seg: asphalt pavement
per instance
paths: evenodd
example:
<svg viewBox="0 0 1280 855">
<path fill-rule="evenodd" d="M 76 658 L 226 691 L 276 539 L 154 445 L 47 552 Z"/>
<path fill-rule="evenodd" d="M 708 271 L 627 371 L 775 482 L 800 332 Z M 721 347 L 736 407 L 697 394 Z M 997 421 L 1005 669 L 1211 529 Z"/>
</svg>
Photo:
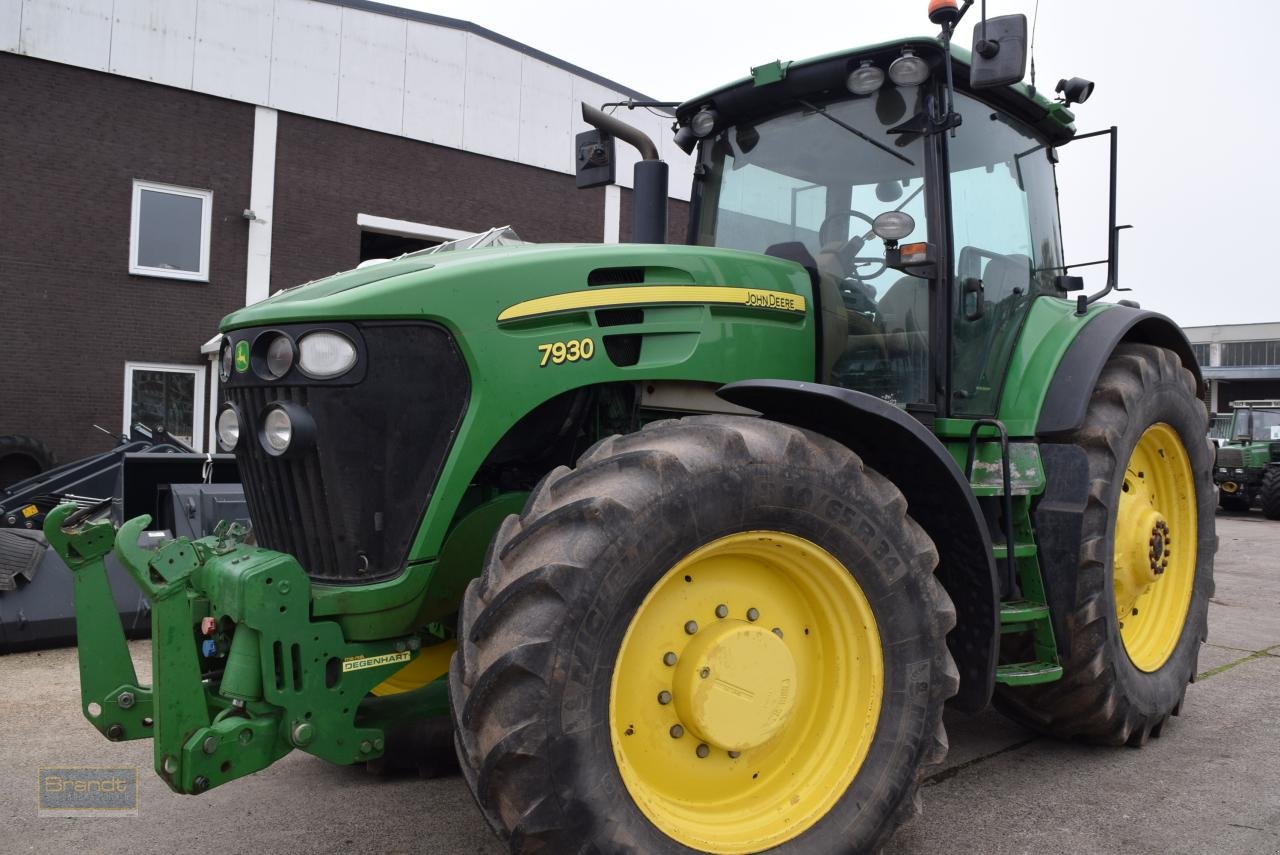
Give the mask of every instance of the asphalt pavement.
<svg viewBox="0 0 1280 855">
<path fill-rule="evenodd" d="M 1202 855 L 1206 853 L 1280 853 L 1280 560 L 1280 522 L 1268 522 L 1255 513 L 1218 515 L 1217 592 L 1211 603 L 1209 641 L 1201 650 L 1197 682 L 1189 688 L 1182 713 L 1142 749 L 1108 749 L 1064 743 L 1035 736 L 991 712 L 975 716 L 948 714 L 951 755 L 923 787 L 924 814 L 901 830 L 885 852 L 899 855 L 934 853 L 1100 853 Z M 79 716 L 76 651 L 68 649 L 0 656 L 0 852 L 157 852 L 325 853 L 329 852 L 502 853 L 460 779 L 372 778 L 363 769 L 337 767 L 296 752 L 263 772 L 196 797 L 175 795 L 153 774 L 150 742 L 108 743 Z M 42 766 L 139 766 L 142 775 L 138 816 L 111 818 L 47 818 L 36 815 L 37 769 Z M 148 642 L 130 645 L 143 680 L 149 672 Z"/>
</svg>

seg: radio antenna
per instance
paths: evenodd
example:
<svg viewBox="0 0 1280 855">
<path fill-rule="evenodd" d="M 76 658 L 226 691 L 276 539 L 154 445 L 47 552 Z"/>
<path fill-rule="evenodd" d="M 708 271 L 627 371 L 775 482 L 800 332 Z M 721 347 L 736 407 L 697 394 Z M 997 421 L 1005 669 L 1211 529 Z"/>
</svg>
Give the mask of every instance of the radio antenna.
<svg viewBox="0 0 1280 855">
<path fill-rule="evenodd" d="M 1033 96 L 1035 93 L 1035 85 L 1036 77 L 1034 53 L 1036 30 L 1036 26 L 1038 22 L 1038 16 L 1039 0 L 1036 0 L 1034 8 L 1029 52 L 1030 58 L 1030 85 Z"/>
</svg>

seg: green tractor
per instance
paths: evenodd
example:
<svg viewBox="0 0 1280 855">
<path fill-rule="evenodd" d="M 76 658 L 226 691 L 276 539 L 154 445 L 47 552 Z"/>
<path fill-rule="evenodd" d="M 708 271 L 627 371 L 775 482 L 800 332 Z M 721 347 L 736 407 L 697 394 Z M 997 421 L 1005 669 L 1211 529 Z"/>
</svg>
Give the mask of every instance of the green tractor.
<svg viewBox="0 0 1280 855">
<path fill-rule="evenodd" d="M 1272 520 L 1280 519 L 1280 400 L 1243 400 L 1230 403 L 1233 411 L 1228 439 L 1217 448 L 1214 475 L 1219 492 L 1219 504 L 1225 510 L 1246 511 L 1259 504 L 1265 516 Z"/>
<path fill-rule="evenodd" d="M 919 783 L 947 754 L 943 704 L 972 712 L 991 704 L 1042 734 L 1109 745 L 1142 745 L 1178 714 L 1204 638 L 1216 543 L 1211 451 L 1196 359 L 1178 327 L 1160 314 L 1097 300 L 1116 286 L 1113 128 L 1109 282 L 1090 297 L 1062 259 L 1054 169 L 1059 150 L 1079 139 L 1070 110 L 1093 86 L 1072 78 L 1055 101 L 1024 85 L 1026 18 L 985 20 L 972 53 L 949 45 L 961 8 L 935 1 L 930 14 L 943 32 L 791 63 L 774 63 L 676 108 L 676 142 L 696 154 L 687 244 L 665 245 L 665 171 L 651 139 L 591 109 L 598 130 L 577 141 L 582 184 L 601 181 L 617 138 L 639 146 L 634 244 L 512 246 L 405 256 L 288 289 L 225 318 L 218 438 L 236 455 L 254 525 L 143 550 L 144 516 L 115 527 L 92 509 L 57 508 L 44 528 L 75 574 L 85 716 L 111 740 L 153 739 L 156 771 L 175 792 L 196 794 L 259 770 L 297 748 L 338 764 L 435 764 L 452 743 L 483 815 L 515 852 L 874 852 L 917 808 Z M 103 576 L 101 557 L 113 548 L 153 602 L 153 684 L 138 684 Z"/>
</svg>

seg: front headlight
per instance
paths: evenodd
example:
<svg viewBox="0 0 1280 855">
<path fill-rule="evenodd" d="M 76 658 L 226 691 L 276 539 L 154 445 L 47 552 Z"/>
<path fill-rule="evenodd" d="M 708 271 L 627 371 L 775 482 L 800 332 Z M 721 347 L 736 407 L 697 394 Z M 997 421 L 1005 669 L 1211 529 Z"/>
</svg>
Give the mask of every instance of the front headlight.
<svg viewBox="0 0 1280 855">
<path fill-rule="evenodd" d="M 222 382 L 227 382 L 230 378 L 233 370 L 234 358 L 233 348 L 229 338 L 224 337 L 222 342 L 219 366 L 219 377 Z"/>
<path fill-rule="evenodd" d="M 313 379 L 328 379 L 342 375 L 353 367 L 357 359 L 357 350 L 351 340 L 340 334 L 328 331 L 319 331 L 306 334 L 298 341 L 298 366 L 302 373 Z"/>
<path fill-rule="evenodd" d="M 241 428 L 239 414 L 234 405 L 227 405 L 220 411 L 216 424 L 216 430 L 219 443 L 222 450 L 228 452 L 233 451 L 238 443 Z"/>
<path fill-rule="evenodd" d="M 306 408 L 293 402 L 275 401 L 268 405 L 263 414 L 259 429 L 259 439 L 263 450 L 273 457 L 296 457 L 315 445 L 316 429 L 314 420 Z"/>
<path fill-rule="evenodd" d="M 269 409 L 264 420 L 263 431 L 263 439 L 268 451 L 278 455 L 287 451 L 293 437 L 293 425 L 289 414 L 281 407 Z"/>
</svg>

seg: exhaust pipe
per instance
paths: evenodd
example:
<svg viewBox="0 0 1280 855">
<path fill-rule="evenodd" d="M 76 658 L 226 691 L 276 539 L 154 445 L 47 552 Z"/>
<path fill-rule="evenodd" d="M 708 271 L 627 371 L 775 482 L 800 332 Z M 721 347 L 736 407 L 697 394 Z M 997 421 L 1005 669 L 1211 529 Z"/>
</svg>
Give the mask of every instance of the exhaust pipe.
<svg viewBox="0 0 1280 855">
<path fill-rule="evenodd" d="M 631 243 L 665 243 L 667 230 L 668 166 L 659 156 L 655 143 L 640 130 L 587 104 L 581 103 L 583 120 L 601 131 L 617 138 L 635 147 L 643 159 L 635 164 L 633 175 L 633 233 Z"/>
</svg>

